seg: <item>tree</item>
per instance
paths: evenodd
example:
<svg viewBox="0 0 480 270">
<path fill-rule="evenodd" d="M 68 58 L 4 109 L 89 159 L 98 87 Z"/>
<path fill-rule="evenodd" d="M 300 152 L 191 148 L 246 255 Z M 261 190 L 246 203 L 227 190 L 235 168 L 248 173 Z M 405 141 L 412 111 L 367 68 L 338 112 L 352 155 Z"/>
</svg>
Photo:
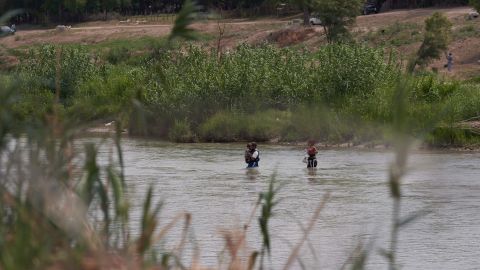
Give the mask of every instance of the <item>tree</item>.
<svg viewBox="0 0 480 270">
<path fill-rule="evenodd" d="M 118 8 L 120 5 L 120 1 L 118 0 L 102 0 L 102 5 L 104 16 L 104 18 L 105 22 L 108 18 L 108 11 L 113 10 L 116 8 Z"/>
<path fill-rule="evenodd" d="M 418 51 L 415 59 L 413 63 L 409 66 L 410 71 L 413 71 L 417 65 L 424 67 L 431 63 L 434 59 L 438 59 L 441 57 L 442 53 L 446 51 L 451 40 L 451 32 L 452 24 L 445 15 L 438 12 L 435 12 L 432 16 L 426 19 L 425 24 L 425 30 L 424 39 L 421 46 Z"/>
<path fill-rule="evenodd" d="M 293 1 L 303 13 L 303 17 L 304 23 L 305 26 L 309 25 L 309 21 L 312 7 L 313 5 L 313 1 L 316 1 L 314 0 L 293 0 Z"/>
<path fill-rule="evenodd" d="M 64 0 L 63 6 L 68 10 L 73 13 L 81 12 L 85 8 L 86 2 L 86 0 Z"/>
<path fill-rule="evenodd" d="M 356 18 L 360 13 L 363 1 L 361 0 L 315 0 L 312 6 L 313 10 L 318 13 L 318 18 L 321 20 L 324 27 L 327 39 L 330 43 L 334 41 L 343 39 L 349 36 L 348 28 L 346 27 L 354 23 Z"/>
<path fill-rule="evenodd" d="M 476 9 L 479 13 L 480 11 L 480 0 L 469 0 L 469 5 Z"/>
</svg>

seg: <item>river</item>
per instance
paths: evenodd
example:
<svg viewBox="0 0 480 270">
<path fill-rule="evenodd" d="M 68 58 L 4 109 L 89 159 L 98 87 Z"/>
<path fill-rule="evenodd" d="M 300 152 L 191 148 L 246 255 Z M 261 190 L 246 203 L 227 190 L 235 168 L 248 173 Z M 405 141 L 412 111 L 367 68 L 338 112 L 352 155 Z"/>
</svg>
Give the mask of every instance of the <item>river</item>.
<svg viewBox="0 0 480 270">
<path fill-rule="evenodd" d="M 125 139 L 123 146 L 128 184 L 135 210 L 141 205 L 148 186 L 153 185 L 155 192 L 155 200 L 164 202 L 160 223 L 163 227 L 179 213 L 186 211 L 192 214 L 192 225 L 189 236 L 190 242 L 186 247 L 183 260 L 188 261 L 194 247 L 199 250 L 201 264 L 216 267 L 224 244 L 221 231 L 241 228 L 247 221 L 258 199 L 259 192 L 267 190 L 270 179 L 275 174 L 277 184 L 281 185 L 271 223 L 272 250 L 271 259 L 267 261 L 268 269 L 281 269 L 292 251 L 292 246 L 299 242 L 303 234 L 300 223 L 305 227 L 325 194 L 329 193 L 331 197 L 309 237 L 309 243 L 301 249 L 301 259 L 307 269 L 340 269 L 361 242 L 369 247 L 370 253 L 366 269 L 387 269 L 387 261 L 380 251 L 389 247 L 392 201 L 387 183 L 388 167 L 394 156 L 390 151 L 370 151 L 354 149 L 321 150 L 318 156 L 319 166 L 316 171 L 308 171 L 301 161 L 304 154 L 301 146 L 259 145 L 261 153 L 260 167 L 257 171 L 246 170 L 243 161 L 244 144 L 177 144 L 137 139 Z M 415 152 L 409 158 L 409 171 L 402 184 L 402 217 L 421 210 L 429 210 L 429 214 L 416 220 L 401 230 L 397 256 L 398 262 L 402 269 L 479 269 L 480 263 L 480 153 L 438 152 Z M 256 219 L 261 211 L 257 212 L 248 231 L 247 243 L 249 250 L 258 250 L 262 243 Z M 179 224 L 164 241 L 164 248 L 176 245 L 183 224 Z M 103 163 L 107 161 L 110 148 L 102 147 L 100 154 Z M 141 213 L 137 209 L 131 217 L 138 222 Z M 300 265 L 296 263 L 292 269 L 299 269 Z"/>
</svg>

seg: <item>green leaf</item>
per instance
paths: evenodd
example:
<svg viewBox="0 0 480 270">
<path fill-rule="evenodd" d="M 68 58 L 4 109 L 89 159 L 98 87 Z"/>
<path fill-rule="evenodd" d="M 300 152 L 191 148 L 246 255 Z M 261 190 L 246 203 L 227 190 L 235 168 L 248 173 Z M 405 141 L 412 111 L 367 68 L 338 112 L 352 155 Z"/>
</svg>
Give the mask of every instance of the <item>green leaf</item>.
<svg viewBox="0 0 480 270">
<path fill-rule="evenodd" d="M 147 192 L 146 199 L 144 203 L 143 209 L 141 233 L 140 239 L 138 240 L 137 249 L 138 253 L 143 255 L 147 251 L 151 248 L 152 238 L 157 226 L 157 220 L 158 214 L 162 206 L 162 203 L 158 203 L 155 208 L 156 209 L 151 210 L 152 206 L 153 191 L 153 187 L 151 185 Z"/>
<path fill-rule="evenodd" d="M 196 40 L 197 38 L 195 34 L 195 30 L 188 26 L 193 23 L 194 19 L 194 15 L 197 8 L 194 3 L 190 0 L 186 0 L 174 23 L 173 28 L 169 37 L 169 41 L 170 41 L 176 38 L 183 38 L 187 40 Z"/>
<path fill-rule="evenodd" d="M 107 171 L 109 182 L 111 183 L 113 196 L 114 196 L 114 203 L 115 213 L 117 217 L 124 221 L 128 220 L 128 204 L 121 178 L 120 178 L 115 170 L 110 166 Z"/>
<path fill-rule="evenodd" d="M 101 183 L 99 173 L 99 168 L 96 161 L 97 151 L 96 147 L 91 142 L 85 145 L 86 158 L 84 168 L 85 172 L 86 172 L 80 183 L 80 188 L 79 192 L 80 196 L 84 201 L 87 208 L 91 203 L 94 197 L 96 192 L 95 185 Z"/>
</svg>

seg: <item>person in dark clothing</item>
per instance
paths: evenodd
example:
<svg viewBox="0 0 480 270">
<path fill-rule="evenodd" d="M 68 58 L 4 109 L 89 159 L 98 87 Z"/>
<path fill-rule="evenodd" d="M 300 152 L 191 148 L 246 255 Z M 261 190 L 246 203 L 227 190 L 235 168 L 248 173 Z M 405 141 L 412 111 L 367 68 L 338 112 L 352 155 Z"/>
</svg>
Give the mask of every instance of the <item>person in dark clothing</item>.
<svg viewBox="0 0 480 270">
<path fill-rule="evenodd" d="M 250 162 L 252 155 L 250 151 L 251 145 L 251 143 L 248 143 L 246 146 L 245 155 L 244 153 L 245 161 L 248 164 Z"/>
<path fill-rule="evenodd" d="M 453 63 L 453 55 L 450 51 L 447 56 L 446 54 L 447 64 L 445 66 L 450 73 L 452 71 Z"/>
<path fill-rule="evenodd" d="M 247 149 L 245 153 L 245 160 L 248 165 L 247 164 L 247 168 L 254 168 L 259 166 L 260 157 L 259 156 L 259 152 L 257 149 L 257 144 L 254 142 L 250 142 L 252 143 L 247 144 Z"/>
</svg>

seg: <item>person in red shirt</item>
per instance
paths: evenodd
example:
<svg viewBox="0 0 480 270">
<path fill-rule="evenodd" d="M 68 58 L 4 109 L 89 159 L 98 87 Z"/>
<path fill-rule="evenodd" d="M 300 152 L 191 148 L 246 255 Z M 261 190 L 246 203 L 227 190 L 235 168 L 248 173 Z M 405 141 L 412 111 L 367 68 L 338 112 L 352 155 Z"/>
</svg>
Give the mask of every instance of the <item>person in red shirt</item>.
<svg viewBox="0 0 480 270">
<path fill-rule="evenodd" d="M 317 162 L 316 155 L 318 152 L 318 151 L 315 146 L 315 142 L 313 141 L 309 141 L 308 144 L 308 148 L 306 149 L 307 153 L 307 168 L 312 168 L 317 167 Z"/>
</svg>

